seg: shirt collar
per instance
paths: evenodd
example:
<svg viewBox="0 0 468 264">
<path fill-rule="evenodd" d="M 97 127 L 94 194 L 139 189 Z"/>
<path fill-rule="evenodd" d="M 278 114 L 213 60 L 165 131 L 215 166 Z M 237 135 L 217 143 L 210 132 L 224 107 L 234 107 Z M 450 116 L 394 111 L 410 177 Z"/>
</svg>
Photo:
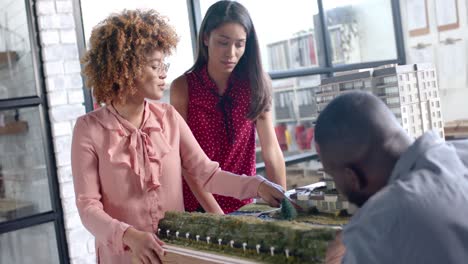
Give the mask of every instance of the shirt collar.
<svg viewBox="0 0 468 264">
<path fill-rule="evenodd" d="M 132 169 L 139 176 L 142 189 L 144 189 L 146 183 L 151 190 L 160 186 L 159 178 L 162 176 L 162 165 L 161 161 L 166 154 L 170 152 L 172 148 L 163 132 L 164 128 L 162 121 L 166 112 L 169 107 L 163 105 L 150 103 L 145 101 L 143 121 L 141 127 L 137 128 L 119 114 L 113 106 L 109 105 L 104 108 L 97 111 L 96 118 L 105 128 L 118 131 L 119 134 L 126 143 L 113 146 L 108 152 L 110 157 L 110 161 L 116 163 L 123 163 Z M 121 153 L 128 152 L 131 158 L 122 160 Z M 138 153 L 143 153 L 143 162 L 138 159 Z"/>
<path fill-rule="evenodd" d="M 208 66 L 206 63 L 206 65 L 202 67 L 199 73 L 203 81 L 207 84 L 208 88 L 212 90 L 217 94 L 218 94 L 218 88 L 216 84 L 213 79 L 209 76 L 208 70 Z M 231 88 L 231 92 L 235 87 L 241 80 L 241 79 L 235 71 L 233 72 L 232 72 L 228 80 L 228 88 L 231 84 L 232 86 L 232 90 Z"/>
<path fill-rule="evenodd" d="M 436 132 L 432 131 L 427 132 L 417 139 L 400 157 L 395 166 L 389 180 L 389 184 L 399 179 L 408 172 L 411 171 L 420 155 L 424 153 L 434 146 L 439 144 L 443 144 L 444 140 L 440 138 Z"/>
<path fill-rule="evenodd" d="M 117 130 L 121 131 L 127 136 L 127 132 L 131 133 L 139 129 L 146 129 L 163 130 L 162 119 L 165 113 L 165 108 L 158 107 L 145 101 L 143 122 L 140 128 L 136 127 L 127 120 L 121 116 L 111 104 L 106 106 L 102 109 L 96 111 L 96 120 L 104 127 L 110 130 Z M 156 118 L 150 118 L 152 115 L 156 115 Z"/>
</svg>

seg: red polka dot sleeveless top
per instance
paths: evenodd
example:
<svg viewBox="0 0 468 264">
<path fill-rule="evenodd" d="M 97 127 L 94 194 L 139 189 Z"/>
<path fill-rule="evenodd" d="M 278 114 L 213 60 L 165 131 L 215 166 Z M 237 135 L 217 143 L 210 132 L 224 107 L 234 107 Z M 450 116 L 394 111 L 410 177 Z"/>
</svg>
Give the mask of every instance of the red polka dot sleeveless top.
<svg viewBox="0 0 468 264">
<path fill-rule="evenodd" d="M 216 83 L 208 76 L 207 66 L 186 74 L 189 96 L 187 122 L 199 144 L 210 159 L 219 163 L 221 168 L 226 171 L 251 176 L 256 174 L 255 147 L 255 123 L 246 118 L 250 104 L 251 94 L 249 82 L 231 74 L 225 93 L 220 97 Z M 215 198 L 225 213 L 233 212 L 244 205 L 252 202 L 252 199 L 242 200 L 214 194 Z M 185 210 L 194 212 L 201 206 L 184 180 L 183 186 Z"/>
</svg>

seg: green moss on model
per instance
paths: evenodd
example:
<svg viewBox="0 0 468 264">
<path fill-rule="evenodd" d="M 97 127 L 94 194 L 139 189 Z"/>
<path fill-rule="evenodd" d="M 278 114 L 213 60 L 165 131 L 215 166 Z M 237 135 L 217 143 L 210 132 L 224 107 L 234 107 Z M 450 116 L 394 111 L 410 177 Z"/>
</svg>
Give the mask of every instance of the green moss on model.
<svg viewBox="0 0 468 264">
<path fill-rule="evenodd" d="M 271 206 L 264 204 L 250 203 L 252 204 L 248 204 L 238 209 L 237 212 L 259 212 L 268 211 L 276 208 L 272 207 L 269 207 Z"/>
<path fill-rule="evenodd" d="M 307 215 L 299 214 L 297 218 L 295 220 L 299 222 L 314 224 L 322 225 L 335 226 L 342 226 L 349 222 L 350 217 L 348 216 L 336 216 L 332 214 L 323 213 L 319 213 L 315 215 Z"/>
<path fill-rule="evenodd" d="M 210 249 L 226 253 L 230 253 L 231 249 L 228 243 L 233 239 L 243 255 L 242 243 L 247 243 L 248 252 L 252 252 L 257 255 L 255 247 L 258 243 L 264 253 L 261 257 L 267 257 L 271 246 L 275 247 L 276 256 L 280 259 L 276 261 L 265 260 L 267 263 L 318 263 L 324 260 L 327 245 L 334 237 L 336 230 L 328 227 L 318 227 L 294 221 L 265 221 L 253 217 L 231 216 L 222 216 L 209 214 L 193 213 L 167 212 L 165 218 L 160 223 L 161 232 L 160 237 L 164 239 L 169 239 L 169 242 L 179 241 L 185 243 L 191 246 L 205 246 Z M 285 262 L 285 249 L 288 249 L 290 253 L 290 258 Z M 219 247 L 217 240 L 221 237 L 223 246 Z M 200 234 L 200 242 L 195 242 L 195 236 Z M 206 240 L 207 235 L 211 238 L 211 243 L 207 245 Z M 179 231 L 179 239 L 175 238 L 175 231 Z M 185 238 L 185 233 L 190 233 L 190 240 Z M 166 230 L 170 230 L 170 236 L 166 237 Z"/>
</svg>

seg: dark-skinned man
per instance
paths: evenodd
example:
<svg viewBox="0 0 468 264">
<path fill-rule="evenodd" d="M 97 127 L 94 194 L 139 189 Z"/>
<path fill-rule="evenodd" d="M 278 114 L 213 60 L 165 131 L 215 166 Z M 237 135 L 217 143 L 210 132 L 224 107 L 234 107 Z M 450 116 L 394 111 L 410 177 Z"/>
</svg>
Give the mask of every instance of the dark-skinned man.
<svg viewBox="0 0 468 264">
<path fill-rule="evenodd" d="M 332 176 L 339 191 L 360 208 L 329 248 L 326 259 L 340 262 L 341 254 L 345 253 L 341 263 L 387 263 L 391 264 L 414 263 L 467 263 L 468 259 L 468 141 L 458 141 L 446 142 L 433 132 L 426 133 L 415 141 L 409 137 L 388 108 L 379 98 L 364 92 L 350 92 L 335 98 L 322 112 L 318 118 L 315 129 L 315 140 L 325 172 Z"/>
</svg>

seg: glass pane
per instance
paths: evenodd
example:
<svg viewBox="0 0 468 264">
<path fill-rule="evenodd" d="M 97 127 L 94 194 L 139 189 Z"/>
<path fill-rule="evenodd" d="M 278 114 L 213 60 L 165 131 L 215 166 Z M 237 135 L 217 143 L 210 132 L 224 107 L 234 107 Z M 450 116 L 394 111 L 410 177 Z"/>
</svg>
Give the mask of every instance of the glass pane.
<svg viewBox="0 0 468 264">
<path fill-rule="evenodd" d="M 274 71 L 316 67 L 323 66 L 324 59 L 322 55 L 321 44 L 321 40 L 318 33 L 320 29 L 318 15 L 318 8 L 315 0 L 295 0 L 293 5 L 285 1 L 273 0 L 267 2 L 261 1 L 257 1 L 239 0 L 248 10 L 252 18 L 258 37 L 263 63 L 266 71 Z M 200 0 L 200 7 L 203 17 L 210 5 L 216 2 L 212 0 Z M 264 12 L 267 5 L 268 12 Z"/>
<path fill-rule="evenodd" d="M 336 0 L 323 1 L 328 32 L 331 44 L 332 62 L 335 65 L 397 59 L 396 45 L 391 4 L 391 0 L 350 0 L 348 1 Z"/>
<path fill-rule="evenodd" d="M 38 107 L 32 107 L 12 110 L 0 111 L 0 222 L 2 222 L 51 210 L 51 204 L 48 181 L 48 173 L 45 159 L 45 155 L 41 124 L 41 116 Z"/>
<path fill-rule="evenodd" d="M 126 9 L 154 9 L 169 19 L 169 23 L 174 27 L 180 39 L 176 49 L 171 57 L 167 58 L 167 62 L 171 64 L 166 79 L 167 87 L 169 87 L 171 82 L 177 77 L 181 75 L 193 65 L 193 56 L 192 43 L 190 29 L 190 25 L 186 0 L 171 0 L 170 2 L 149 0 L 130 1 L 126 0 L 106 0 L 102 1 L 86 0 L 81 0 L 82 16 L 85 39 L 88 44 L 93 27 L 112 13 L 116 12 L 120 12 Z M 160 100 L 164 102 L 169 102 L 169 93 L 165 92 L 164 98 Z"/>
<path fill-rule="evenodd" d="M 320 84 L 321 79 L 320 75 L 313 75 L 309 76 L 287 78 L 272 81 L 273 91 L 273 112 L 275 131 L 281 148 L 286 156 L 307 152 L 315 152 L 313 141 L 314 133 L 314 123 L 317 117 L 318 111 L 318 106 L 315 93 Z"/>
<path fill-rule="evenodd" d="M 49 264 L 59 263 L 59 259 L 57 249 L 56 237 L 53 222 L 41 225 L 2 234 L 0 236 L 0 263 L 25 263 L 51 263 Z"/>
<path fill-rule="evenodd" d="M 26 13 L 25 1 L 14 1 L 0 0 L 0 91 L 0 99 L 14 98 L 17 97 L 32 96 L 37 94 L 35 83 L 33 63 L 29 39 L 29 34 Z"/>
</svg>

